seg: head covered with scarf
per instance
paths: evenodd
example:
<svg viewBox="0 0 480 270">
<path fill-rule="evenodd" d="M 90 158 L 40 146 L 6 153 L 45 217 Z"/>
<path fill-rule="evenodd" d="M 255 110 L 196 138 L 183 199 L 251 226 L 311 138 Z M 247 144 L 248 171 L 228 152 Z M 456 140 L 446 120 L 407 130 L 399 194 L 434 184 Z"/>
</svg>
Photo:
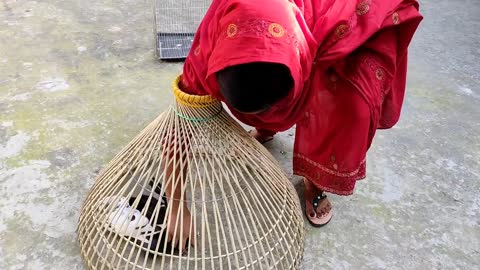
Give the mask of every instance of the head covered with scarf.
<svg viewBox="0 0 480 270">
<path fill-rule="evenodd" d="M 237 118 L 247 124 L 279 131 L 288 129 L 296 123 L 308 101 L 309 92 L 304 89 L 305 83 L 309 76 L 316 45 L 307 27 L 299 8 L 293 3 L 288 1 L 268 0 L 230 0 L 226 1 L 214 1 L 198 31 L 195 39 L 191 54 L 185 63 L 183 84 L 194 94 L 209 94 L 226 103 Z M 216 75 L 230 68 L 252 63 L 262 63 L 256 66 L 261 69 L 262 65 L 268 68 L 270 64 L 277 64 L 286 68 L 293 81 L 291 89 L 279 100 L 270 105 L 266 109 L 254 114 L 247 114 L 240 112 L 228 102 L 228 97 L 222 92 Z M 279 78 L 279 83 L 286 79 Z M 265 93 L 258 93 L 259 98 Z M 262 85 L 261 81 L 253 82 Z"/>
</svg>

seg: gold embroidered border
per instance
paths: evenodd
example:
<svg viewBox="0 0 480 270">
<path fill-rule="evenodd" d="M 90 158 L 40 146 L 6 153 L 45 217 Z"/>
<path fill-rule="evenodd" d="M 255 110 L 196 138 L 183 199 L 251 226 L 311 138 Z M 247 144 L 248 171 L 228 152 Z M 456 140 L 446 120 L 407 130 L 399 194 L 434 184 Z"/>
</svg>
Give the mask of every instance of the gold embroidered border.
<svg viewBox="0 0 480 270">
<path fill-rule="evenodd" d="M 296 153 L 295 152 L 294 157 L 295 158 L 299 158 L 316 167 L 334 176 L 347 178 L 348 177 L 352 177 L 357 175 L 364 165 L 364 164 L 366 162 L 366 158 L 362 161 L 357 169 L 351 172 L 346 173 L 333 170 L 313 161 L 309 159 L 303 155 Z"/>
</svg>

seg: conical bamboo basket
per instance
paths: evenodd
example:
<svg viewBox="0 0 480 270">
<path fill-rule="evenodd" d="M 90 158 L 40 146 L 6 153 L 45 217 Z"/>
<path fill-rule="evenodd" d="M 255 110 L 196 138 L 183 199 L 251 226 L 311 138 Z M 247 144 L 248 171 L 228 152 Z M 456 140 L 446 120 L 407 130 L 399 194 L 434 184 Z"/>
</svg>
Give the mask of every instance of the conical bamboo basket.
<svg viewBox="0 0 480 270">
<path fill-rule="evenodd" d="M 303 255 L 304 227 L 298 197 L 294 188 L 278 164 L 266 149 L 250 136 L 223 108 L 221 103 L 208 96 L 192 96 L 179 91 L 177 78 L 173 85 L 177 103 L 153 121 L 116 156 L 100 174 L 88 195 L 81 211 L 78 230 L 81 253 L 88 269 L 297 269 Z M 180 212 L 191 211 L 191 221 L 187 234 L 192 245 L 182 252 L 172 248 L 167 239 L 167 226 L 182 228 L 185 221 L 182 214 L 172 218 L 173 203 L 181 203 Z M 182 229 L 173 235 L 174 242 L 187 232 Z M 181 189 L 181 197 L 165 196 Z"/>
</svg>

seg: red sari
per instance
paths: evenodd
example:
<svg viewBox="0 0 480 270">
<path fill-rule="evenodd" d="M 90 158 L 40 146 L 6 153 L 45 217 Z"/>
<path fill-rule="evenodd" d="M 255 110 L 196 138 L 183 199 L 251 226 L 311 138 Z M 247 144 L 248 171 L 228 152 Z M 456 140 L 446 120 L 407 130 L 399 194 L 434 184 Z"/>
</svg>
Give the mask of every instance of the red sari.
<svg viewBox="0 0 480 270">
<path fill-rule="evenodd" d="M 214 0 L 196 34 L 191 51 L 185 62 L 182 83 L 184 90 L 192 94 L 213 96 L 224 101 L 219 91 L 214 74 L 227 66 L 252 62 L 269 62 L 285 64 L 289 69 L 295 82 L 294 88 L 287 97 L 267 111 L 256 115 L 245 115 L 232 110 L 233 114 L 241 121 L 258 129 L 261 133 L 270 134 L 288 129 L 296 124 L 296 133 L 293 163 L 294 173 L 310 180 L 320 189 L 342 195 L 352 195 L 356 181 L 365 178 L 366 154 L 377 128 L 390 128 L 398 121 L 404 96 L 407 68 L 407 48 L 416 29 L 422 18 L 418 11 L 418 2 L 414 0 L 386 0 L 382 1 L 364 0 Z"/>
</svg>

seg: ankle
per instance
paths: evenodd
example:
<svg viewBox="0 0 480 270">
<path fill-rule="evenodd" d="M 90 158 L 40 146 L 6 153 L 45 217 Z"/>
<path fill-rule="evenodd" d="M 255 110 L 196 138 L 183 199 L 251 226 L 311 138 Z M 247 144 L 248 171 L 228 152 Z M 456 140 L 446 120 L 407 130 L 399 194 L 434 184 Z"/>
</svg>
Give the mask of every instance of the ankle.
<svg viewBox="0 0 480 270">
<path fill-rule="evenodd" d="M 319 188 L 312 182 L 306 178 L 304 178 L 304 181 L 305 191 L 308 191 L 310 193 L 322 193 L 323 191 L 323 190 Z"/>
</svg>

